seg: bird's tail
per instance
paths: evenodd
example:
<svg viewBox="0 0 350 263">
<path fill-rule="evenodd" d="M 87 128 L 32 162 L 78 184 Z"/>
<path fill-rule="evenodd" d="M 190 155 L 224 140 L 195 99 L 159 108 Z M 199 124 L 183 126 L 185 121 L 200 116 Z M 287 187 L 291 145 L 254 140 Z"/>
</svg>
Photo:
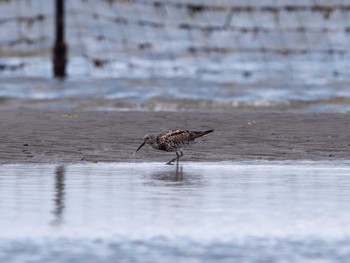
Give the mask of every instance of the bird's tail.
<svg viewBox="0 0 350 263">
<path fill-rule="evenodd" d="M 201 132 L 198 132 L 198 137 L 202 137 L 206 136 L 210 134 L 215 130 L 213 129 L 205 131 Z"/>
</svg>

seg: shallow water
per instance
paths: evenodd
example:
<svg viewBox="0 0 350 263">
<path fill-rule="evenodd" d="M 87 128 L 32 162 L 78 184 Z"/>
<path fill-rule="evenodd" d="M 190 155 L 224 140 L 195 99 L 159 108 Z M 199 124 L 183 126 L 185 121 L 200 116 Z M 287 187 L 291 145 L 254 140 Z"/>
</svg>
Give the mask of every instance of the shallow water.
<svg viewBox="0 0 350 263">
<path fill-rule="evenodd" d="M 350 204 L 350 162 L 247 162 L 243 163 L 183 163 L 179 167 L 150 163 L 137 163 L 57 165 L 0 165 L 0 262 L 80 262 L 232 262 L 236 260 L 247 262 L 343 262 L 350 257 Z"/>
<path fill-rule="evenodd" d="M 185 77 L 159 77 L 141 78 L 73 78 L 64 81 L 59 81 L 51 79 L 25 77 L 3 78 L 2 85 L 0 89 L 0 109 L 28 108 L 65 110 L 70 109 L 80 111 L 146 110 L 157 111 L 232 111 L 241 109 L 266 110 L 282 110 L 292 112 L 350 112 L 350 93 L 346 80 L 339 82 L 330 81 L 325 85 L 306 84 L 301 85 L 275 85 L 270 82 L 233 83 L 229 82 L 220 83 L 215 81 L 205 80 L 197 76 Z"/>
</svg>

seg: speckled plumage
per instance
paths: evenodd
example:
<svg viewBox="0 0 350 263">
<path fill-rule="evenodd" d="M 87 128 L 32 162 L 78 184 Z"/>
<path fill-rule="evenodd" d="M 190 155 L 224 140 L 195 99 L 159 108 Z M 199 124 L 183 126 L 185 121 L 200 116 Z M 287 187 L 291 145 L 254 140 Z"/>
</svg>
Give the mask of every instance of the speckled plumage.
<svg viewBox="0 0 350 263">
<path fill-rule="evenodd" d="M 176 160 L 178 160 L 183 154 L 181 150 L 185 147 L 195 142 L 195 139 L 208 135 L 215 130 L 199 131 L 192 131 L 181 129 L 173 130 L 164 132 L 158 135 L 159 136 L 145 134 L 144 141 L 136 151 L 143 147 L 146 143 L 151 145 L 154 149 L 169 152 L 176 152 L 177 157 L 169 161 L 167 164 L 170 164 Z M 179 150 L 180 154 L 177 154 Z"/>
</svg>

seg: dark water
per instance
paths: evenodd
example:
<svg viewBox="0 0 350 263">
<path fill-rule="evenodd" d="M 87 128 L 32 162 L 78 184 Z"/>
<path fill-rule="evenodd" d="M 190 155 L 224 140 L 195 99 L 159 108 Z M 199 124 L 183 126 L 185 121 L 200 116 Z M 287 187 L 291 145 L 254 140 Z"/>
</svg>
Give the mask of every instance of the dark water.
<svg viewBox="0 0 350 263">
<path fill-rule="evenodd" d="M 323 163 L 319 162 L 248 162 L 244 163 L 185 163 L 179 167 L 160 164 L 136 163 L 70 165 L 8 165 L 0 167 L 0 262 L 238 262 L 346 262 L 350 256 L 350 190 L 350 164 L 346 162 Z"/>
</svg>

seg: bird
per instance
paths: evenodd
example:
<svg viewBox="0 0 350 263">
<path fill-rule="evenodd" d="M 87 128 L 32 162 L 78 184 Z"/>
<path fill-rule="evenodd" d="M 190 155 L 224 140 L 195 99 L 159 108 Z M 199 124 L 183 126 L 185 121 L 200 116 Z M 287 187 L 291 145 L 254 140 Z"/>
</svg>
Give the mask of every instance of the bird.
<svg viewBox="0 0 350 263">
<path fill-rule="evenodd" d="M 154 149 L 169 152 L 176 152 L 176 157 L 165 164 L 171 165 L 175 160 L 178 162 L 183 155 L 182 149 L 187 146 L 191 145 L 198 138 L 206 136 L 212 133 L 214 129 L 203 131 L 192 131 L 184 129 L 177 129 L 163 132 L 158 135 L 148 134 L 144 135 L 143 142 L 137 149 L 134 153 L 135 154 L 146 144 L 150 144 Z"/>
</svg>

